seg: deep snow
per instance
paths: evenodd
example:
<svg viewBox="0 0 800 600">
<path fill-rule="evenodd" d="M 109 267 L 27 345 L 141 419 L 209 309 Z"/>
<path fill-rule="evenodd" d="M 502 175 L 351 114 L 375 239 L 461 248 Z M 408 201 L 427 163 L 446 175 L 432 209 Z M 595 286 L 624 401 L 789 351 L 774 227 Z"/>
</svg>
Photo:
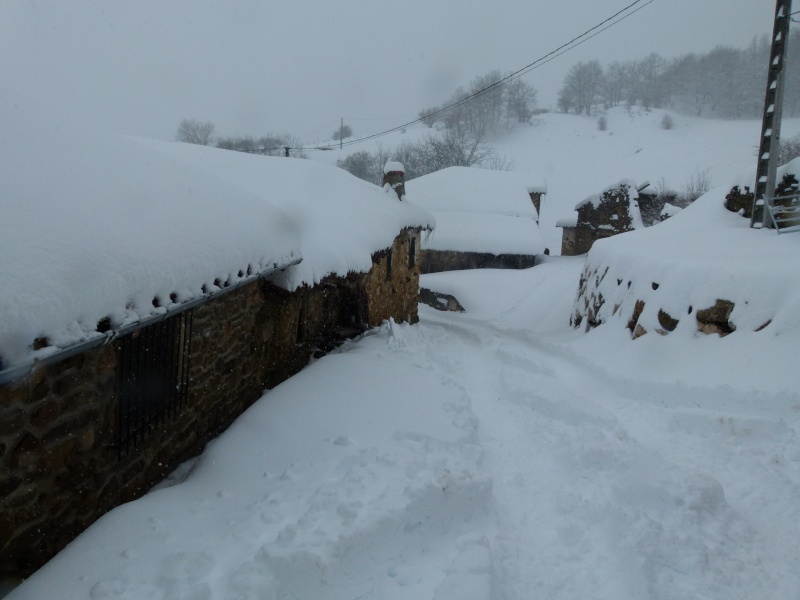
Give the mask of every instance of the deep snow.
<svg viewBox="0 0 800 600">
<path fill-rule="evenodd" d="M 442 313 L 423 307 L 419 326 L 387 324 L 315 363 L 266 395 L 206 450 L 185 478 L 109 513 L 9 597 L 14 600 L 45 598 L 448 598 L 666 598 L 791 599 L 800 594 L 800 440 L 800 400 L 794 371 L 764 360 L 751 381 L 731 376 L 729 365 L 747 353 L 749 336 L 679 338 L 648 336 L 632 343 L 611 326 L 587 334 L 565 327 L 582 259 L 558 257 L 527 271 L 474 271 L 424 276 L 424 285 L 456 293 L 468 312 Z M 654 378 L 620 355 L 623 347 L 662 376 Z M 701 377 L 687 356 L 703 356 Z"/>
<path fill-rule="evenodd" d="M 300 264 L 279 275 L 274 281 L 291 290 L 305 283 L 313 285 L 327 275 L 369 271 L 373 253 L 388 247 L 404 227 L 432 227 L 436 222 L 429 213 L 331 166 L 305 160 L 255 156 L 194 145 L 129 137 L 95 131 L 84 123 L 73 123 L 63 114 L 0 89 L 0 214 L 0 365 L 8 366 L 98 335 L 97 322 L 109 316 L 113 328 L 135 322 L 227 284 L 303 259 Z M 34 338 L 47 338 L 49 346 L 33 354 Z"/>
<path fill-rule="evenodd" d="M 700 335 L 684 327 L 665 337 L 651 334 L 632 342 L 626 328 L 612 324 L 587 333 L 568 327 L 584 258 L 553 257 L 531 270 L 447 273 L 425 276 L 422 285 L 458 296 L 467 313 L 441 313 L 421 306 L 421 324 L 410 326 L 389 323 L 317 361 L 295 377 L 269 392 L 191 464 L 144 498 L 113 510 L 8 597 L 13 599 L 70 598 L 262 599 L 267 598 L 467 598 L 794 599 L 800 595 L 800 392 L 796 374 L 798 294 L 789 272 L 781 309 L 786 317 L 758 334 L 743 328 L 724 338 Z M 518 143 L 517 169 L 547 175 L 549 192 L 542 213 L 544 234 L 556 240 L 555 220 L 568 214 L 578 201 L 622 178 L 684 178 L 713 156 L 713 181 L 727 184 L 750 164 L 750 124 L 677 119 L 676 131 L 659 130 L 657 113 L 635 113 L 609 119 L 609 132 L 595 132 L 594 120 L 556 114 L 506 140 L 506 152 Z M 676 246 L 710 209 L 701 203 L 658 228 L 623 235 L 597 251 L 642 250 L 647 236 L 674 235 Z M 214 180 L 241 179 L 239 156 L 230 153 L 199 168 Z M 207 148 L 169 157 L 176 145 L 153 143 L 152 151 L 177 167 L 209 156 Z M 736 215 L 725 215 L 725 244 L 775 233 L 748 230 Z M 747 285 L 772 286 L 777 276 L 759 279 L 749 267 L 725 263 Z M 629 267 L 645 276 L 651 267 L 646 252 Z M 791 268 L 795 241 L 780 237 Z M 259 179 L 247 178 L 239 193 L 249 196 Z M 719 269 L 721 257 L 697 268 Z M 133 146 L 147 148 L 151 143 L 133 139 Z"/>
<path fill-rule="evenodd" d="M 514 254 L 535 255 L 544 253 L 545 248 L 538 225 L 538 215 L 529 192 L 546 193 L 547 187 L 541 177 L 514 172 L 499 171 L 460 167 L 451 167 L 408 181 L 405 186 L 407 199 L 430 211 L 436 218 L 436 231 L 423 242 L 423 249 L 500 254 Z"/>
</svg>

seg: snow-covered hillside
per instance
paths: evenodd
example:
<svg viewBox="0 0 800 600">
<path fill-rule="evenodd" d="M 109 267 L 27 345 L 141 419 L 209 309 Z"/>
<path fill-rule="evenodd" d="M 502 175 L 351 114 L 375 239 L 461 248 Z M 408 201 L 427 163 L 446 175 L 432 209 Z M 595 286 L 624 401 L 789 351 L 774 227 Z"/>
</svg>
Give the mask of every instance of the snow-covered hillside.
<svg viewBox="0 0 800 600">
<path fill-rule="evenodd" d="M 757 334 L 689 337 L 646 336 L 634 342 L 613 327 L 585 334 L 567 325 L 582 258 L 556 257 L 527 271 L 479 271 L 425 275 L 425 286 L 456 293 L 468 312 L 442 313 L 422 307 L 418 326 L 386 325 L 321 360 L 262 398 L 167 487 L 109 513 L 9 597 L 14 600 L 156 598 L 229 599 L 408 598 L 502 600 L 596 598 L 614 600 L 723 598 L 792 600 L 800 593 L 800 400 L 794 367 L 797 331 L 778 337 Z"/>
<path fill-rule="evenodd" d="M 546 178 L 548 189 L 540 213 L 540 226 L 546 246 L 558 254 L 562 231 L 555 226 L 558 220 L 568 216 L 581 200 L 622 179 L 634 179 L 640 183 L 648 180 L 654 188 L 662 184 L 679 192 L 696 176 L 707 174 L 711 187 L 729 187 L 749 172 L 755 178 L 755 157 L 761 125 L 759 120 L 726 120 L 696 118 L 656 109 L 618 107 L 602 113 L 608 122 L 606 132 L 598 129 L 599 115 L 593 117 L 548 113 L 533 117 L 531 124 L 518 126 L 510 131 L 500 131 L 486 140 L 500 154 L 513 160 L 515 170 L 525 175 Z M 412 142 L 431 131 L 421 126 L 339 151 L 309 153 L 311 159 L 334 163 L 352 152 L 362 150 L 389 149 L 403 142 Z M 800 119 L 784 119 L 782 134 L 785 138 L 800 133 Z M 663 129 L 661 125 L 665 112 L 669 112 L 674 124 L 671 130 Z"/>
</svg>

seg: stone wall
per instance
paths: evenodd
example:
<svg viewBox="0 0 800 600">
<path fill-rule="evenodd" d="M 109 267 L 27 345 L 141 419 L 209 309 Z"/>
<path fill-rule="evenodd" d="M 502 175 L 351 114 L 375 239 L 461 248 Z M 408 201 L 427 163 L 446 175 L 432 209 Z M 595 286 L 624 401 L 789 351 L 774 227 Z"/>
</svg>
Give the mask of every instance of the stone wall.
<svg viewBox="0 0 800 600">
<path fill-rule="evenodd" d="M 125 497 L 109 465 L 123 471 L 129 467 L 126 463 L 116 464 L 116 454 L 111 449 L 116 419 L 112 403 L 116 378 L 116 354 L 113 347 L 106 346 L 66 360 L 61 363 L 38 370 L 20 383 L 0 389 L 0 568 L 5 572 L 26 572 L 38 567 L 66 543 L 117 502 L 115 498 Z"/>
<path fill-rule="evenodd" d="M 596 239 L 591 228 L 584 226 L 577 226 L 575 227 L 563 227 L 562 232 L 562 239 L 561 256 L 575 256 L 587 253 Z"/>
<path fill-rule="evenodd" d="M 404 231 L 392 245 L 392 275 L 387 277 L 387 251 L 375 254 L 373 268 L 369 273 L 326 278 L 313 288 L 303 287 L 291 293 L 262 280 L 252 282 L 191 310 L 191 343 L 188 359 L 186 399 L 180 409 L 151 424 L 143 438 L 122 448 L 119 429 L 123 362 L 120 357 L 125 339 L 36 370 L 24 380 L 0 389 L 0 572 L 26 575 L 42 565 L 89 525 L 113 507 L 139 497 L 183 461 L 199 453 L 206 443 L 226 428 L 266 390 L 301 370 L 312 355 L 324 353 L 345 337 L 352 336 L 391 317 L 398 321 L 416 322 L 419 266 L 408 261 L 412 238 L 419 249 L 419 231 Z"/>
<path fill-rule="evenodd" d="M 729 211 L 738 213 L 749 220 L 752 216 L 752 212 L 754 199 L 754 193 L 750 191 L 750 188 L 746 186 L 742 189 L 738 186 L 734 186 L 726 196 L 725 201 L 725 206 Z"/>
<path fill-rule="evenodd" d="M 573 256 L 587 253 L 595 241 L 633 230 L 634 225 L 630 215 L 630 211 L 633 205 L 638 211 L 638 205 L 635 200 L 630 199 L 631 186 L 627 183 L 623 182 L 606 190 L 598 196 L 589 199 L 576 206 L 577 220 L 575 227 L 563 227 L 562 236 L 562 256 Z"/>
<path fill-rule="evenodd" d="M 420 234 L 418 230 L 405 230 L 395 241 L 390 251 L 380 252 L 373 256 L 373 269 L 367 274 L 364 285 L 366 306 L 366 324 L 372 328 L 392 316 L 397 322 L 418 323 L 418 304 L 420 261 Z"/>
<path fill-rule="evenodd" d="M 422 273 L 432 273 L 448 271 L 487 268 L 502 269 L 525 269 L 535 266 L 536 255 L 502 254 L 498 255 L 487 253 L 429 250 L 423 250 L 420 268 Z"/>
<path fill-rule="evenodd" d="M 529 192 L 529 195 L 534 206 L 536 210 L 537 216 L 537 224 L 541 217 L 541 202 L 543 193 L 539 192 Z"/>
<path fill-rule="evenodd" d="M 800 212 L 797 197 L 800 184 L 794 174 L 786 173 L 776 185 L 775 198 L 773 205 L 776 214 L 781 214 L 785 216 L 796 215 L 794 219 L 777 223 L 779 228 L 794 227 L 800 224 L 800 217 L 796 217 Z M 736 212 L 748 219 L 752 219 L 754 200 L 754 194 L 747 185 L 742 189 L 735 185 L 725 197 L 725 206 L 729 211 Z M 763 209 L 758 207 L 755 220 L 759 223 L 763 222 Z M 772 227 L 774 223 L 770 222 L 766 226 Z"/>
<path fill-rule="evenodd" d="M 737 327 L 730 319 L 736 304 L 729 300 L 717 298 L 711 306 L 696 307 L 689 305 L 674 314 L 667 313 L 663 308 L 659 308 L 654 321 L 649 330 L 642 322 L 642 316 L 647 306 L 646 296 L 628 298 L 615 304 L 608 310 L 607 300 L 601 291 L 601 284 L 609 274 L 609 266 L 602 270 L 585 266 L 580 277 L 578 295 L 573 312 L 570 318 L 570 324 L 574 327 L 594 328 L 604 324 L 606 320 L 616 315 L 626 319 L 626 326 L 634 340 L 652 331 L 662 335 L 667 335 L 676 329 L 682 320 L 688 320 L 696 331 L 703 334 L 717 334 L 723 337 L 735 331 Z M 616 286 L 630 290 L 634 282 L 630 280 L 616 279 Z M 761 331 L 770 324 L 771 320 L 767 319 L 753 331 Z M 656 282 L 650 282 L 653 291 L 658 290 L 661 286 Z"/>
</svg>

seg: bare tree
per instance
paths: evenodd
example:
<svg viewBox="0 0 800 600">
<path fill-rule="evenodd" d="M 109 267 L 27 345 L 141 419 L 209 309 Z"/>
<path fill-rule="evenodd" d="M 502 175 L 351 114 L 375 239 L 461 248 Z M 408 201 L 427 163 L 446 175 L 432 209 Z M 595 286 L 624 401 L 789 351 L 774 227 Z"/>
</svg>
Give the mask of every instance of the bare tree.
<svg viewBox="0 0 800 600">
<path fill-rule="evenodd" d="M 422 140 L 416 143 L 404 143 L 390 150 L 380 148 L 374 155 L 364 151 L 353 154 L 338 162 L 338 166 L 361 178 L 374 183 L 381 182 L 383 166 L 390 160 L 400 162 L 404 165 L 407 181 L 451 166 L 477 167 L 498 170 L 508 170 L 513 168 L 513 162 L 503 156 L 499 155 L 479 137 L 474 136 L 463 129 L 459 130 L 449 130 L 443 135 L 429 134 Z"/>
<path fill-rule="evenodd" d="M 684 207 L 693 202 L 708 191 L 711 187 L 710 168 L 703 169 L 697 168 L 694 174 L 692 174 L 687 182 L 683 187 L 683 193 L 679 199 L 678 205 Z"/>
<path fill-rule="evenodd" d="M 425 109 L 419 112 L 418 116 L 422 121 L 426 125 L 430 128 L 432 128 L 442 115 L 438 114 L 441 108 L 439 107 L 435 106 L 430 108 Z"/>
<path fill-rule="evenodd" d="M 213 123 L 209 122 L 203 122 L 196 119 L 183 119 L 180 123 L 176 135 L 176 140 L 182 142 L 203 145 L 208 145 L 211 143 L 213 134 L 215 130 Z"/>
<path fill-rule="evenodd" d="M 337 161 L 337 166 L 349 172 L 359 178 L 374 183 L 378 182 L 374 156 L 367 151 L 360 151 L 349 155 L 344 159 Z"/>
<path fill-rule="evenodd" d="M 667 62 L 664 58 L 655 53 L 651 53 L 645 58 L 638 62 L 636 66 L 636 75 L 642 91 L 641 102 L 646 107 L 661 107 L 664 102 L 666 94 L 663 84 L 663 75 L 666 70 Z"/>
<path fill-rule="evenodd" d="M 627 73 L 624 65 L 617 61 L 608 65 L 602 84 L 602 92 L 606 108 L 617 106 L 621 103 L 624 97 L 627 77 Z"/>
<path fill-rule="evenodd" d="M 800 155 L 800 135 L 796 135 L 791 137 L 783 138 L 779 139 L 779 150 L 778 165 L 784 165 Z"/>
<path fill-rule="evenodd" d="M 603 70 L 598 60 L 593 60 L 586 63 L 580 62 L 572 67 L 565 78 L 563 87 L 559 95 L 559 107 L 569 110 L 565 107 L 574 107 L 578 113 L 583 112 L 589 115 L 592 107 L 598 101 L 603 80 Z"/>
<path fill-rule="evenodd" d="M 495 131 L 503 115 L 505 95 L 505 86 L 498 84 L 503 77 L 499 71 L 495 70 L 473 79 L 468 89 L 459 87 L 451 97 L 448 103 L 450 107 L 441 114 L 447 130 L 465 131 L 474 136 L 481 136 L 490 131 Z"/>
<path fill-rule="evenodd" d="M 536 102 L 537 92 L 535 88 L 526 82 L 520 79 L 516 79 L 506 85 L 506 115 L 507 121 L 514 118 L 520 123 L 529 122 L 532 115 Z"/>
</svg>

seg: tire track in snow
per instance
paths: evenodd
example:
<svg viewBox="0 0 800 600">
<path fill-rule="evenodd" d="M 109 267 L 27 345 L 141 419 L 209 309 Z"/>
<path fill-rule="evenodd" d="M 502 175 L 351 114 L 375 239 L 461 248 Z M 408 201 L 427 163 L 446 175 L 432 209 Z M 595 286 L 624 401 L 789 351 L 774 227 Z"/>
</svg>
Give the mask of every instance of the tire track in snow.
<svg viewBox="0 0 800 600">
<path fill-rule="evenodd" d="M 621 382 L 571 356 L 566 348 L 553 353 L 553 344 L 540 344 L 460 316 L 426 314 L 422 326 L 430 328 L 432 342 L 426 349 L 426 360 L 443 362 L 453 382 L 469 396 L 492 474 L 499 533 L 493 544 L 495 594 L 497 598 L 549 597 L 670 598 L 722 597 L 751 598 L 770 590 L 770 597 L 791 597 L 798 588 L 797 571 L 777 565 L 759 530 L 763 523 L 739 499 L 734 479 L 736 465 L 754 469 L 745 448 L 697 456 L 697 450 L 726 446 L 725 431 L 707 444 L 705 428 L 716 429 L 721 399 L 712 399 L 714 409 L 689 412 L 681 406 L 705 403 L 710 391 L 685 386 Z M 746 429 L 762 430 L 761 440 L 777 438 L 778 460 L 798 461 L 794 429 L 759 417 L 736 416 Z M 798 479 L 779 472 L 763 479 L 771 488 L 797 494 Z M 783 515 L 780 521 L 791 524 L 795 514 Z M 725 493 L 731 486 L 735 500 Z"/>
</svg>

